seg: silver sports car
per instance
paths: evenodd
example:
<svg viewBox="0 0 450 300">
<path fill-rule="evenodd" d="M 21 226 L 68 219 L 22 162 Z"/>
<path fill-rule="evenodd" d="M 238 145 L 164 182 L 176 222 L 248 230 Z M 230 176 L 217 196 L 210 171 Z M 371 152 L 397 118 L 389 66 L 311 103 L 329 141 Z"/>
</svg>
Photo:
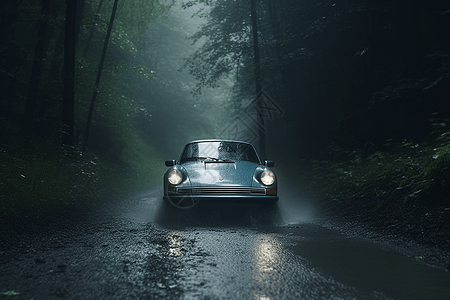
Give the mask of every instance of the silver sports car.
<svg viewBox="0 0 450 300">
<path fill-rule="evenodd" d="M 274 162 L 266 160 L 263 164 L 253 146 L 246 142 L 230 140 L 199 140 L 190 142 L 184 147 L 179 161 L 173 160 L 165 162 L 166 166 L 170 167 L 164 175 L 164 199 L 179 208 L 191 208 L 200 201 L 215 201 L 219 200 L 240 202 L 248 200 L 267 203 L 278 201 L 277 190 L 277 176 L 270 168 L 274 166 Z"/>
</svg>

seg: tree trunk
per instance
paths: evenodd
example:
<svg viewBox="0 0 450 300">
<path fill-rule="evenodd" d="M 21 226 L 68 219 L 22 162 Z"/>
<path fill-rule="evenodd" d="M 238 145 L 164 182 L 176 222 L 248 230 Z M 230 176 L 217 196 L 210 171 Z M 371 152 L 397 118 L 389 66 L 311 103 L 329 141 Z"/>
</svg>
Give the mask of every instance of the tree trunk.
<svg viewBox="0 0 450 300">
<path fill-rule="evenodd" d="M 75 102 L 74 98 L 75 82 L 75 49 L 76 45 L 77 5 L 77 0 L 66 0 L 66 7 L 65 31 L 64 42 L 64 81 L 63 98 L 62 121 L 62 134 L 61 141 L 63 145 L 73 146 L 74 138 L 74 106 Z"/>
<path fill-rule="evenodd" d="M 277 102 L 280 106 L 284 106 L 291 101 L 287 86 L 287 69 L 285 65 L 283 65 L 280 46 L 276 46 L 273 54 L 275 63 L 276 63 L 279 74 L 281 78 L 276 80 L 278 74 L 275 72 L 269 72 L 272 76 L 272 84 L 278 87 L 277 93 L 280 97 Z M 281 34 L 283 31 L 282 17 L 280 16 L 283 13 L 281 0 L 267 0 L 267 3 L 270 21 L 273 37 L 277 45 L 279 45 L 282 37 Z M 287 140 L 289 133 L 285 129 L 286 117 L 276 122 L 274 131 L 278 133 L 274 135 L 268 134 L 272 137 L 271 144 L 280 144 Z"/>
<path fill-rule="evenodd" d="M 80 31 L 81 24 L 82 22 L 82 18 L 84 10 L 85 4 L 85 0 L 77 0 L 77 6 L 76 10 L 77 10 L 76 16 L 75 27 L 75 45 L 77 45 L 79 35 Z"/>
<path fill-rule="evenodd" d="M 41 0 L 41 18 L 39 22 L 39 27 L 37 35 L 37 39 L 35 47 L 33 63 L 28 87 L 27 98 L 22 123 L 22 136 L 26 138 L 30 137 L 32 130 L 34 120 L 34 116 L 38 100 L 38 92 L 42 74 L 45 54 L 48 41 L 48 17 L 50 4 L 50 0 Z"/>
<path fill-rule="evenodd" d="M 256 9 L 256 0 L 251 0 L 251 16 L 252 24 L 253 44 L 254 58 L 255 70 L 254 68 L 255 75 L 256 97 L 258 97 L 262 90 L 262 83 L 260 67 L 259 47 L 258 36 L 257 22 Z M 260 155 L 264 161 L 266 157 L 265 136 L 265 125 L 261 110 L 257 108 L 258 127 L 259 143 L 259 148 Z M 262 107 L 261 103 L 257 102 L 257 107 Z"/>
<path fill-rule="evenodd" d="M 84 138 L 83 143 L 83 150 L 85 150 L 88 143 L 91 123 L 97 95 L 102 71 L 104 62 L 106 55 L 109 40 L 113 24 L 115 17 L 118 1 L 119 0 L 115 0 L 114 3 L 110 20 L 105 40 L 104 44 L 101 58 L 95 84 L 92 98 L 88 115 Z"/>
<path fill-rule="evenodd" d="M 16 85 L 19 80 L 18 75 L 23 63 L 23 57 L 19 55 L 20 51 L 18 49 L 18 43 L 13 42 L 9 37 L 15 36 L 17 31 L 18 31 L 17 26 L 14 26 L 18 21 L 19 17 L 19 7 L 22 1 L 13 2 L 9 1 L 10 2 L 0 1 L 0 44 L 2 45 L 0 54 L 4 60 L 4 74 L 5 78 L 2 84 L 8 86 L 4 95 L 2 95 L 4 99 L 8 99 L 6 109 L 1 112 L 1 116 L 8 120 L 12 120 L 12 110 Z M 14 29 L 10 28 L 14 27 Z"/>
<path fill-rule="evenodd" d="M 83 57 L 87 57 L 86 56 L 88 52 L 88 48 L 89 49 L 93 34 L 95 28 L 95 24 L 98 19 L 99 14 L 102 6 L 102 4 L 104 0 L 100 0 L 100 2 L 95 15 L 94 18 L 94 23 L 91 28 L 86 45 L 85 49 L 83 53 Z"/>
<path fill-rule="evenodd" d="M 24 0 L 10 1 L 1 0 L 0 3 L 0 43 L 4 43 L 4 42 L 7 37 L 7 33 L 10 26 L 17 22 L 19 15 L 19 8 L 23 1 Z"/>
<path fill-rule="evenodd" d="M 63 69 L 62 69 L 64 61 L 64 47 L 65 39 L 64 41 L 65 35 L 65 28 L 61 29 L 59 33 L 53 49 L 54 57 L 50 65 L 49 70 L 49 77 L 52 78 L 58 78 L 60 79 L 63 74 Z"/>
</svg>

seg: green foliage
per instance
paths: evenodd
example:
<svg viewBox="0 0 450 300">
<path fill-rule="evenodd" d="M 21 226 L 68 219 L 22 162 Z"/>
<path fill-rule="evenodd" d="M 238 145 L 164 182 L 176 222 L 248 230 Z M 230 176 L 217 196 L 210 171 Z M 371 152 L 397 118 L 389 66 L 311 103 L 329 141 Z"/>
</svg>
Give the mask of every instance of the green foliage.
<svg viewBox="0 0 450 300">
<path fill-rule="evenodd" d="M 199 94 L 202 87 L 217 87 L 217 83 L 220 79 L 225 78 L 235 73 L 246 64 L 246 59 L 252 58 L 250 18 L 249 13 L 250 7 L 249 2 L 220 0 L 215 2 L 203 15 L 208 21 L 201 26 L 200 30 L 191 37 L 194 43 L 201 41 L 202 45 L 194 54 L 187 59 L 184 67 L 200 81 L 194 93 Z M 194 4 L 188 2 L 188 6 Z M 205 4 L 213 4 L 208 2 Z"/>
<path fill-rule="evenodd" d="M 107 54 L 94 113 L 88 154 L 75 158 L 59 154 L 61 107 L 62 34 L 65 4 L 54 2 L 47 16 L 42 14 L 40 0 L 6 1 L 1 27 L 0 46 L 0 91 L 4 97 L 0 99 L 1 142 L 15 149 L 1 154 L 7 174 L 2 177 L 2 190 L 12 205 L 25 199 L 53 199 L 49 202 L 68 201 L 75 191 L 69 182 L 74 178 L 78 185 L 93 189 L 126 178 L 124 185 L 146 185 L 163 172 L 162 159 L 155 146 L 164 154 L 186 140 L 201 137 L 214 137 L 253 95 L 253 57 L 250 21 L 250 1 L 194 0 L 185 2 L 183 12 L 170 0 L 140 0 L 120 1 Z M 378 205 L 384 205 L 379 199 L 401 199 L 407 202 L 427 197 L 439 199 L 448 186 L 448 98 L 449 58 L 445 28 L 445 16 L 436 4 L 419 1 L 405 11 L 405 1 L 395 2 L 382 0 L 369 3 L 342 1 L 266 1 L 258 1 L 257 12 L 264 88 L 286 112 L 283 121 L 273 132 L 281 133 L 275 147 L 295 149 L 295 154 L 312 153 L 331 139 L 331 130 L 347 117 L 357 115 L 356 121 L 345 128 L 340 145 L 345 146 L 348 141 L 360 140 L 337 154 L 345 159 L 319 159 L 313 167 L 316 189 L 326 196 L 343 201 L 374 198 Z M 76 144 L 81 145 L 89 106 L 113 1 L 104 1 L 99 14 L 95 13 L 101 0 L 87 0 L 78 41 L 76 91 Z M 34 131 L 28 156 L 14 153 L 19 134 L 34 55 L 38 22 L 43 19 L 49 22 L 46 54 L 38 91 Z M 430 133 L 434 136 L 428 143 L 405 140 L 389 150 L 368 153 L 353 149 L 369 142 L 384 141 L 393 132 L 399 137 L 417 135 L 410 132 L 421 128 L 421 138 Z M 421 123 L 433 110 L 441 113 L 432 115 L 429 128 Z M 302 143 L 292 148 L 284 142 L 293 139 Z M 68 169 L 68 177 L 51 175 L 61 173 L 58 169 Z M 369 109 L 370 120 L 359 114 Z M 81 171 L 99 179 L 96 183 L 86 176 Z M 186 15 L 199 8 L 193 19 Z M 45 189 L 39 178 L 45 178 L 44 183 L 52 188 Z M 84 161 L 86 155 L 100 158 Z M 94 170 L 86 173 L 87 165 Z M 197 91 L 196 98 L 189 94 Z M 68 193 L 57 187 L 65 187 Z"/>
<path fill-rule="evenodd" d="M 365 154 L 363 149 L 351 152 L 347 152 L 339 159 L 314 161 L 312 168 L 312 178 L 305 181 L 310 183 L 309 189 L 319 198 L 333 200 L 346 204 L 366 202 L 373 207 L 369 208 L 376 210 L 388 202 L 409 203 L 424 203 L 428 205 L 440 205 L 448 209 L 450 203 L 449 199 L 450 189 L 450 141 L 442 142 L 433 138 L 433 140 L 419 143 L 405 140 L 390 148 L 389 151 L 376 151 L 369 155 Z M 334 148 L 333 154 L 343 151 Z"/>
<path fill-rule="evenodd" d="M 150 21 L 159 18 L 164 18 L 174 4 L 175 0 L 134 0 L 130 1 L 123 1 L 119 6 L 117 20 L 120 25 L 125 31 L 133 34 L 133 35 L 145 32 Z"/>
<path fill-rule="evenodd" d="M 313 155 L 331 141 L 334 129 L 347 118 L 360 117 L 362 111 L 372 109 L 374 121 L 363 120 L 351 130 L 363 141 L 358 141 L 356 147 L 361 147 L 367 142 L 395 137 L 426 135 L 427 128 L 421 125 L 422 117 L 436 110 L 448 115 L 448 97 L 449 59 L 448 44 L 443 24 L 448 22 L 439 3 L 419 1 L 405 11 L 406 2 L 402 1 L 302 1 L 282 1 L 266 0 L 257 2 L 259 42 L 263 89 L 281 104 L 287 113 L 283 116 L 291 131 L 285 135 L 292 135 L 306 145 L 301 154 Z M 196 92 L 207 86 L 215 86 L 218 79 L 228 76 L 234 81 L 232 98 L 235 108 L 254 95 L 254 72 L 249 7 L 249 1 L 222 1 L 194 0 L 186 2 L 185 7 L 200 5 L 199 14 L 207 21 L 193 37 L 194 41 L 201 41 L 201 47 L 186 61 L 185 68 L 199 80 Z M 282 125 L 276 130 L 284 130 Z"/>
<path fill-rule="evenodd" d="M 8 297 L 17 296 L 21 294 L 20 292 L 17 292 L 13 290 L 9 290 L 11 291 L 2 292 L 0 293 L 0 297 Z"/>
<path fill-rule="evenodd" d="M 4 80 L 0 90 L 5 97 L 1 99 L 1 150 L 0 207 L 4 212 L 39 211 L 73 205 L 87 205 L 105 197 L 160 184 L 165 169 L 161 155 L 172 144 L 182 143 L 192 137 L 211 135 L 213 125 L 207 125 L 208 121 L 213 120 L 218 123 L 221 115 L 220 105 L 223 99 L 211 92 L 208 99 L 195 99 L 188 94 L 196 82 L 189 74 L 179 72 L 184 56 L 188 56 L 190 43 L 185 37 L 193 32 L 196 26 L 188 16 L 174 9 L 174 1 L 144 0 L 120 1 L 101 79 L 91 129 L 91 138 L 86 152 L 81 153 L 74 149 L 63 151 L 59 148 L 62 91 L 63 43 L 61 32 L 64 27 L 64 2 L 51 7 L 51 16 L 41 16 L 40 1 L 19 1 L 16 6 L 12 1 L 6 5 L 8 18 L 1 24 L 2 33 L 0 47 L 0 79 Z M 81 146 L 85 126 L 113 1 L 104 1 L 98 15 L 99 0 L 86 0 L 77 48 L 76 67 L 75 148 Z M 20 139 L 20 126 L 34 54 L 33 49 L 36 42 L 36 24 L 42 17 L 49 22 L 48 41 L 43 71 L 39 76 L 40 83 L 34 130 L 32 137 L 26 141 L 27 147 Z M 192 118 L 210 111 L 204 118 Z M 166 19 L 170 12 L 172 19 Z"/>
<path fill-rule="evenodd" d="M 87 200 L 91 201 L 98 198 L 107 186 L 105 184 L 110 178 L 105 177 L 108 173 L 96 157 L 87 158 L 82 156 L 70 155 L 61 154 L 58 158 L 48 159 L 41 157 L 17 156 L 2 150 L 0 154 L 2 163 L 1 174 L 1 207 L 4 212 L 19 211 L 34 211 L 50 209 L 55 207 L 74 204 L 75 201 L 81 205 Z"/>
<path fill-rule="evenodd" d="M 17 153 L 17 147 L 8 147 L 8 151 L 0 152 L 2 166 L 0 184 L 1 207 L 4 212 L 39 211 L 67 206 L 87 205 L 103 198 L 160 183 L 160 178 L 163 170 L 160 156 L 147 141 L 145 143 L 133 127 L 135 114 L 144 110 L 130 95 L 132 88 L 123 80 L 123 76 L 133 76 L 148 82 L 154 80 L 151 69 L 146 66 L 131 64 L 120 58 L 137 55 L 132 37 L 137 35 L 136 28 L 130 29 L 139 22 L 145 21 L 143 16 L 147 13 L 146 9 L 152 7 L 155 11 L 151 14 L 153 18 L 157 18 L 156 12 L 159 1 L 145 1 L 140 10 L 139 18 L 134 19 L 132 23 L 119 21 L 115 24 L 112 45 L 100 88 L 99 103 L 93 116 L 98 127 L 105 129 L 96 136 L 106 136 L 105 153 L 101 147 L 92 147 L 90 152 L 82 153 L 72 150 L 54 153 L 56 149 L 43 149 L 35 146 L 35 153 Z M 81 144 L 81 132 L 84 127 L 90 100 L 92 96 L 99 56 L 109 17 L 108 7 L 104 6 L 100 17 L 95 20 L 89 18 L 95 15 L 87 13 L 94 11 L 99 2 L 87 1 L 83 23 L 88 28 L 96 22 L 94 39 L 87 57 L 77 56 L 76 105 L 76 119 L 78 138 L 77 145 Z M 15 55 L 27 58 L 19 73 L 27 80 L 32 59 L 32 54 L 29 49 L 36 17 L 20 23 L 20 33 L 27 35 L 23 40 L 16 40 L 16 45 L 28 49 L 29 55 L 20 51 Z M 55 103 L 42 105 L 43 116 L 47 117 L 53 105 L 56 115 L 60 109 L 58 103 L 61 83 L 59 77 L 43 77 L 46 86 L 41 98 L 52 99 Z M 20 7 L 20 13 L 34 15 L 39 6 L 25 5 L 30 1 L 24 1 L 24 5 Z M 84 49 L 85 36 L 83 29 L 79 41 L 79 49 Z M 49 62 L 61 63 L 61 57 L 49 55 Z M 120 153 L 118 160 L 111 159 L 110 153 Z M 13 107 L 15 115 L 20 113 L 21 107 Z M 56 38 L 60 31 L 55 31 L 52 43 L 56 43 Z M 16 84 L 20 83 L 26 90 L 26 81 L 19 80 Z M 140 27 L 146 27 L 150 19 L 148 18 Z M 127 5 L 133 5 L 134 1 L 128 1 Z M 19 132 L 9 124 L 13 132 Z M 114 62 L 119 58 L 121 63 Z M 34 140 L 32 144 L 39 145 Z"/>
<path fill-rule="evenodd" d="M 99 200 L 105 199 L 114 195 L 122 195 L 128 192 L 160 184 L 160 179 L 163 173 L 162 163 L 158 153 L 149 146 L 144 144 L 138 145 L 127 145 L 123 152 L 124 160 L 128 162 L 126 166 L 120 166 L 90 154 L 83 153 L 70 149 L 64 150 L 55 157 L 50 158 L 23 156 L 9 153 L 4 150 L 0 151 L 1 170 L 0 175 L 0 209 L 4 214 L 23 213 L 39 214 L 45 211 L 93 205 Z"/>
</svg>

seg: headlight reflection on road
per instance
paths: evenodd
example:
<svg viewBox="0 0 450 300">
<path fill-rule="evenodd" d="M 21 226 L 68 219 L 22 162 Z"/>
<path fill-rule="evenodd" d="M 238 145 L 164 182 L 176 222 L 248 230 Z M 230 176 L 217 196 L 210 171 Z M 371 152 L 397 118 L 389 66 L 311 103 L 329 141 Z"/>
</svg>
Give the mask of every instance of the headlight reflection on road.
<svg viewBox="0 0 450 300">
<path fill-rule="evenodd" d="M 262 235 L 259 239 L 255 241 L 254 250 L 253 252 L 255 264 L 255 269 L 254 278 L 258 281 L 264 281 L 268 279 L 271 272 L 275 271 L 279 265 L 281 261 L 281 245 L 279 241 L 273 236 L 269 235 Z M 257 299 L 266 300 L 270 298 L 265 297 L 261 297 Z"/>
<path fill-rule="evenodd" d="M 260 300 L 271 300 L 271 298 L 266 296 L 256 295 L 255 294 L 255 299 Z"/>
<path fill-rule="evenodd" d="M 181 233 L 176 232 L 172 232 L 174 233 L 170 233 L 167 237 L 168 243 L 169 248 L 168 251 L 169 256 L 174 257 L 178 257 L 182 255 L 182 251 L 183 243 Z"/>
</svg>

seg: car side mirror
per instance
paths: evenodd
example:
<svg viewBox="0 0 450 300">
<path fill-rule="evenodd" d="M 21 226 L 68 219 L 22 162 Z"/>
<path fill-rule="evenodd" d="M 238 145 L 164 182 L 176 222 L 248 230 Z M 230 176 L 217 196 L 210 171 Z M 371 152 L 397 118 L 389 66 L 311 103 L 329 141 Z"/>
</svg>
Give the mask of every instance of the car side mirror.
<svg viewBox="0 0 450 300">
<path fill-rule="evenodd" d="M 168 167 L 175 166 L 176 164 L 176 160 L 167 160 L 166 162 L 165 160 L 165 165 Z"/>
<path fill-rule="evenodd" d="M 274 161 L 269 160 L 265 160 L 264 165 L 268 167 L 274 167 L 275 164 Z"/>
</svg>

